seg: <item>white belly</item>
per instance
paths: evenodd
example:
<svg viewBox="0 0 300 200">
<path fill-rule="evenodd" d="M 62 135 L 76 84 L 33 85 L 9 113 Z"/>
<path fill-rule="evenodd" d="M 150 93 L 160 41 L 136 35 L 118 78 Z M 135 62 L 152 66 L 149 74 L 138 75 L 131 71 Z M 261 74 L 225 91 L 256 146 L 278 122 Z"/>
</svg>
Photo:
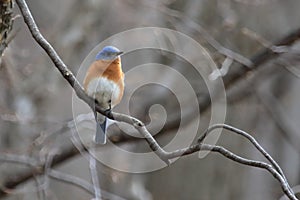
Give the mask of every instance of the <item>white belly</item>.
<svg viewBox="0 0 300 200">
<path fill-rule="evenodd" d="M 92 97 L 96 99 L 102 108 L 107 109 L 109 108 L 109 103 L 111 100 L 111 107 L 115 106 L 115 103 L 114 103 L 118 98 L 120 94 L 120 90 L 117 84 L 112 81 L 107 79 L 107 78 L 102 77 L 100 78 L 96 78 L 90 81 L 90 82 L 87 86 L 87 94 Z"/>
</svg>

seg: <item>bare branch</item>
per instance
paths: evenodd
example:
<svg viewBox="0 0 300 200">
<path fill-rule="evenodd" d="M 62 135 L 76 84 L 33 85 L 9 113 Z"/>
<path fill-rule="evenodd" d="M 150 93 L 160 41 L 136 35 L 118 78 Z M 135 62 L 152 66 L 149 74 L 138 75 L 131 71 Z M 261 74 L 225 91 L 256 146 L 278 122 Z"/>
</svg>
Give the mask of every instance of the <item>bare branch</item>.
<svg viewBox="0 0 300 200">
<path fill-rule="evenodd" d="M 227 57 L 236 61 L 244 66 L 251 68 L 253 65 L 252 61 L 240 54 L 229 49 L 224 47 L 209 34 L 203 27 L 196 23 L 191 19 L 177 10 L 171 9 L 165 6 L 161 6 L 160 8 L 159 6 L 159 10 L 167 15 L 172 16 L 185 21 L 187 23 L 185 24 L 190 24 L 202 35 L 205 40 L 221 54 Z"/>
<path fill-rule="evenodd" d="M 246 68 L 244 67 L 239 69 L 238 72 L 234 73 L 229 76 L 225 76 L 224 79 L 225 87 L 228 88 L 235 84 L 240 80 L 244 80 L 248 72 L 262 66 L 266 63 L 274 58 L 279 56 L 283 54 L 276 52 L 275 52 L 269 48 L 266 48 L 254 55 L 251 59 L 253 66 L 252 68 Z M 300 28 L 298 28 L 290 33 L 286 36 L 276 42 L 275 42 L 273 46 L 290 46 L 300 39 Z"/>
<path fill-rule="evenodd" d="M 50 178 L 65 182 L 81 188 L 88 192 L 92 194 L 94 193 L 94 189 L 93 185 L 84 180 L 74 176 L 60 172 L 56 170 L 50 168 L 51 163 L 51 159 L 54 159 L 49 157 L 47 163 L 49 163 L 45 165 L 44 169 L 47 169 L 47 174 Z M 4 162 L 15 163 L 33 166 L 36 167 L 40 165 L 40 162 L 37 160 L 28 156 L 16 155 L 14 154 L 0 153 L 0 160 Z M 44 182 L 43 186 L 40 185 L 34 189 L 30 190 L 28 188 L 25 190 L 18 190 L 16 191 L 8 189 L 6 190 L 2 188 L 2 190 L 4 190 L 8 193 L 22 193 L 30 191 L 37 191 L 41 190 L 45 187 Z M 106 198 L 120 199 L 120 200 L 124 198 L 122 198 L 118 196 L 103 190 L 102 189 L 103 196 L 108 197 Z M 52 157 L 56 154 L 52 154 Z"/>
<path fill-rule="evenodd" d="M 58 170 L 51 169 L 48 173 L 49 177 L 50 177 L 54 179 L 68 183 L 81 188 L 83 189 L 91 194 L 95 193 L 94 192 L 94 188 L 93 185 L 92 185 L 88 182 L 75 176 L 74 176 L 57 171 Z"/>
<path fill-rule="evenodd" d="M 21 155 L 10 154 L 4 153 L 6 154 L 0 153 L 0 161 L 10 162 L 14 163 L 23 164 L 34 167 L 36 167 L 41 163 L 38 160 L 31 158 L 27 156 Z"/>
<path fill-rule="evenodd" d="M 94 153 L 93 155 L 94 148 L 93 148 L 89 150 L 89 165 L 90 173 L 94 189 L 95 200 L 100 200 L 102 195 L 101 194 L 100 186 L 99 181 L 99 176 L 97 170 L 97 163 L 96 158 L 93 157 Z"/>
<path fill-rule="evenodd" d="M 268 171 L 272 174 L 274 178 L 278 180 L 280 184 L 282 189 L 289 199 L 296 200 L 297 200 L 296 196 L 295 195 L 291 189 L 287 182 L 281 174 L 277 171 L 270 165 L 263 162 L 250 160 L 240 157 L 232 153 L 224 148 L 219 146 L 216 146 L 212 148 L 211 151 L 219 152 L 220 153 L 226 157 L 236 162 L 246 165 L 250 166 L 254 166 L 258 168 L 266 169 Z"/>
<path fill-rule="evenodd" d="M 75 176 L 73 176 L 69 174 L 63 173 L 59 171 L 52 169 L 51 169 L 48 174 L 50 178 L 70 184 L 83 189 L 87 192 L 91 194 L 94 194 L 94 186 L 88 182 L 82 179 Z M 101 195 L 106 197 L 104 198 L 110 199 L 123 200 L 125 199 L 116 195 L 103 190 L 100 191 L 104 194 Z"/>
<path fill-rule="evenodd" d="M 232 65 L 233 61 L 233 59 L 228 57 L 226 57 L 222 64 L 221 68 L 217 70 L 215 70 L 209 75 L 209 79 L 212 80 L 216 80 L 217 78 L 225 76 L 228 72 L 231 65 Z"/>
<path fill-rule="evenodd" d="M 198 142 L 201 143 L 208 135 L 210 133 L 215 129 L 222 128 L 226 129 L 232 132 L 242 136 L 249 140 L 262 155 L 270 162 L 275 169 L 282 177 L 287 186 L 288 189 L 290 193 L 293 193 L 282 170 L 278 164 L 267 152 L 255 139 L 255 138 L 250 135 L 250 134 L 246 132 L 236 128 L 229 125 L 223 124 L 216 124 L 210 127 L 199 137 Z M 279 180 L 280 182 L 282 181 L 280 180 Z"/>
<path fill-rule="evenodd" d="M 256 32 L 251 30 L 247 28 L 243 28 L 242 31 L 242 33 L 251 38 L 254 40 L 258 41 L 264 47 L 269 49 L 275 53 L 285 53 L 289 51 L 288 47 L 283 45 L 279 46 L 273 45 L 271 42 L 264 38 Z"/>
<path fill-rule="evenodd" d="M 255 139 L 255 138 L 246 132 L 236 128 L 229 125 L 223 124 L 215 124 L 207 129 L 199 138 L 198 141 L 200 143 L 215 129 L 222 128 L 226 129 L 232 132 L 242 136 L 248 139 L 255 147 L 275 168 L 284 178 L 286 180 L 282 171 L 282 170 L 275 160 L 267 153 Z"/>
</svg>

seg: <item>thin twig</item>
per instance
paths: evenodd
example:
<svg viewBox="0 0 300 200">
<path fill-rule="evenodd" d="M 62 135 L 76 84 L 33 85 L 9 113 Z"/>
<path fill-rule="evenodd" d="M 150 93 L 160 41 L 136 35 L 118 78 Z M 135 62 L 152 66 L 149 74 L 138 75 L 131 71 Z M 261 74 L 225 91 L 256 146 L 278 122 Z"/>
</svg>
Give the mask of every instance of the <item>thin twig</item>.
<svg viewBox="0 0 300 200">
<path fill-rule="evenodd" d="M 4 152 L 0 153 L 0 161 L 2 162 L 15 163 L 19 164 L 26 165 L 34 169 L 38 172 L 42 168 L 38 167 L 41 166 L 41 162 L 38 160 L 29 156 L 12 154 L 8 153 L 2 153 Z M 44 188 L 44 184 L 39 181 L 39 177 L 37 177 L 34 179 L 36 183 L 36 187 L 29 187 L 18 189 L 12 189 L 8 187 L 5 185 L 1 185 L 0 187 L 1 191 L 2 191 L 8 194 L 24 194 L 30 192 L 36 192 L 38 193 L 38 197 L 39 199 L 42 198 L 44 199 L 42 195 L 41 197 L 39 192 L 43 190 Z M 33 173 L 31 173 L 34 178 L 35 170 Z"/>
<path fill-rule="evenodd" d="M 216 69 L 210 74 L 208 78 L 210 79 L 208 80 L 216 80 L 217 78 L 225 76 L 228 72 L 233 62 L 233 59 L 228 57 L 226 57 L 222 64 L 221 68 L 220 69 Z"/>
<path fill-rule="evenodd" d="M 68 126 L 72 133 L 72 138 L 71 138 L 73 145 L 77 148 L 80 153 L 85 159 L 89 161 L 89 165 L 90 173 L 92 181 L 93 193 L 95 197 L 95 200 L 100 200 L 102 197 L 102 191 L 100 187 L 99 180 L 99 176 L 97 170 L 97 164 L 95 156 L 94 158 L 95 152 L 94 146 L 89 149 L 85 148 L 81 141 L 79 137 L 76 133 L 74 126 L 75 123 L 70 122 L 69 121 Z M 85 151 L 88 152 L 88 155 L 85 154 Z"/>
<path fill-rule="evenodd" d="M 51 169 L 48 174 L 50 178 L 56 179 L 56 180 L 65 182 L 66 183 L 71 184 L 75 186 L 83 189 L 89 193 L 92 194 L 94 194 L 94 186 L 88 182 L 82 179 L 75 176 L 74 176 Z M 121 197 L 103 190 L 100 191 L 104 194 L 101 195 L 106 197 L 103 199 L 125 200 Z"/>
<path fill-rule="evenodd" d="M 210 33 L 208 33 L 205 29 L 190 18 L 184 14 L 177 10 L 172 9 L 165 6 L 161 6 L 157 8 L 163 13 L 170 16 L 175 17 L 178 19 L 182 20 L 187 24 L 191 24 L 203 37 L 207 42 L 221 54 L 236 61 L 244 66 L 251 68 L 254 64 L 247 58 L 246 57 L 223 46 L 216 40 L 212 37 Z"/>
<path fill-rule="evenodd" d="M 58 152 L 57 149 L 51 149 L 49 153 L 46 156 L 46 158 L 44 168 L 44 174 L 42 175 L 44 188 L 43 191 L 43 197 L 44 195 L 46 200 L 48 195 L 47 191 L 49 186 L 49 172 L 51 169 L 51 168 L 55 154 L 56 156 Z"/>
<path fill-rule="evenodd" d="M 250 166 L 264 169 L 268 171 L 272 174 L 274 178 L 278 180 L 280 184 L 282 189 L 284 192 L 290 199 L 297 200 L 287 181 L 284 178 L 273 166 L 264 162 L 247 159 L 239 156 L 230 151 L 225 148 L 220 146 L 216 146 L 207 144 L 199 143 L 200 144 L 190 146 L 190 147 L 185 148 L 173 151 L 168 153 L 167 157 L 170 159 L 185 155 L 188 155 L 196 152 L 203 151 L 210 151 L 219 153 L 228 158 L 238 163 Z"/>
<path fill-rule="evenodd" d="M 160 146 L 157 142 L 152 136 L 145 126 L 144 123 L 139 120 L 135 118 L 124 114 L 116 113 L 112 113 L 113 115 L 113 117 L 116 121 L 123 122 L 127 123 L 133 126 L 146 140 L 153 152 L 155 152 L 168 166 L 170 163 L 168 159 L 168 153 L 163 149 Z"/>
<path fill-rule="evenodd" d="M 272 118 L 276 125 L 281 131 L 281 133 L 290 145 L 294 147 L 296 151 L 300 152 L 299 144 L 300 138 L 298 134 L 298 129 L 295 120 L 293 125 L 291 118 L 291 117 L 287 116 L 284 111 L 285 111 L 283 107 L 273 94 L 269 91 L 262 91 L 258 89 L 256 91 L 256 95 L 258 99 L 264 107 L 266 111 L 270 116 Z"/>
<path fill-rule="evenodd" d="M 262 153 L 262 154 L 275 168 L 284 178 L 286 181 L 286 179 L 282 170 L 275 160 L 266 152 L 260 144 L 256 141 L 254 137 L 253 137 L 248 133 L 246 132 L 231 126 L 226 124 L 215 124 L 210 127 L 199 137 L 198 142 L 200 143 L 204 142 L 203 141 L 213 130 L 223 128 L 228 130 L 232 132 L 242 136 L 246 138 L 255 146 L 258 151 Z"/>
<path fill-rule="evenodd" d="M 269 41 L 265 38 L 260 35 L 256 32 L 251 30 L 248 28 L 242 28 L 242 33 L 249 37 L 258 42 L 263 46 L 268 49 L 269 49 L 275 53 L 286 53 L 291 50 L 290 49 L 286 46 L 278 46 L 274 45 Z"/>
<path fill-rule="evenodd" d="M 90 173 L 94 189 L 95 200 L 100 200 L 102 198 L 100 186 L 99 181 L 99 176 L 97 170 L 97 163 L 96 158 L 94 158 L 95 153 L 94 148 L 93 148 L 89 150 L 89 165 Z"/>
<path fill-rule="evenodd" d="M 58 170 L 51 169 L 51 160 L 55 154 L 52 153 L 52 158 L 48 158 L 47 164 L 44 166 L 48 166 L 43 168 L 48 171 L 47 172 L 47 176 L 54 179 L 68 183 L 81 188 L 90 193 L 90 194 L 94 194 L 94 186 L 86 181 L 75 176 L 74 176 L 57 171 Z M 15 163 L 37 167 L 39 162 L 35 159 L 28 156 L 17 155 L 13 154 L 4 153 L 0 153 L 0 160 L 3 162 Z M 15 190 L 0 188 L 11 194 L 21 194 L 31 192 L 39 191 L 43 189 L 45 185 L 41 184 L 37 184 L 39 185 L 33 189 L 28 188 Z M 121 197 L 103 190 L 101 190 L 101 191 L 105 197 L 109 199 L 114 199 L 123 200 L 125 199 Z"/>
<path fill-rule="evenodd" d="M 64 173 L 58 171 L 53 169 L 50 169 L 48 173 L 49 177 L 53 178 L 54 179 L 68 183 L 81 188 L 90 193 L 90 194 L 94 194 L 94 189 L 93 185 L 86 181 L 75 176 L 74 176 Z"/>
<path fill-rule="evenodd" d="M 36 167 L 39 166 L 40 162 L 37 160 L 27 156 L 23 155 L 18 155 L 6 153 L 0 153 L 0 161 L 12 162 L 15 163 L 24 164 L 32 167 Z"/>
<path fill-rule="evenodd" d="M 222 128 L 226 129 L 232 132 L 242 136 L 249 140 L 262 155 L 269 161 L 279 174 L 280 174 L 287 184 L 288 188 L 291 193 L 293 193 L 284 174 L 282 170 L 278 164 L 267 152 L 255 139 L 254 137 L 253 137 L 248 133 L 244 131 L 231 126 L 226 124 L 215 124 L 210 127 L 199 137 L 198 142 L 201 143 L 208 135 L 210 133 L 215 129 Z"/>
</svg>

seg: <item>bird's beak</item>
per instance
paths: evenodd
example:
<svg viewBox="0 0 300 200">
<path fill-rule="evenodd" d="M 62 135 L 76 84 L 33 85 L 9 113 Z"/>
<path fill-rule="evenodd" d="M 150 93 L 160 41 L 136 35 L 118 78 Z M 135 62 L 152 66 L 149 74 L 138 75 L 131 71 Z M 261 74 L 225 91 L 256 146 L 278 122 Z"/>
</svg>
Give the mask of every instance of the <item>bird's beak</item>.
<svg viewBox="0 0 300 200">
<path fill-rule="evenodd" d="M 121 51 L 117 53 L 117 56 L 121 55 L 125 52 Z"/>
</svg>

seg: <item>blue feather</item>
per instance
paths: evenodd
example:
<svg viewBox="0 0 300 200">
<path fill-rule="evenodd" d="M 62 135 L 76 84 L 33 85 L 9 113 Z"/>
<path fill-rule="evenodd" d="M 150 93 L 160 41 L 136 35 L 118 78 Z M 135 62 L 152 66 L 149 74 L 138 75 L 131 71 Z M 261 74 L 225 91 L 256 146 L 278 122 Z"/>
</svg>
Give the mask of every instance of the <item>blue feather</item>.
<svg viewBox="0 0 300 200">
<path fill-rule="evenodd" d="M 122 54 L 122 53 L 124 53 L 115 47 L 111 46 L 107 46 L 105 47 L 96 55 L 95 59 L 98 60 L 115 60 L 118 56 Z"/>
</svg>

